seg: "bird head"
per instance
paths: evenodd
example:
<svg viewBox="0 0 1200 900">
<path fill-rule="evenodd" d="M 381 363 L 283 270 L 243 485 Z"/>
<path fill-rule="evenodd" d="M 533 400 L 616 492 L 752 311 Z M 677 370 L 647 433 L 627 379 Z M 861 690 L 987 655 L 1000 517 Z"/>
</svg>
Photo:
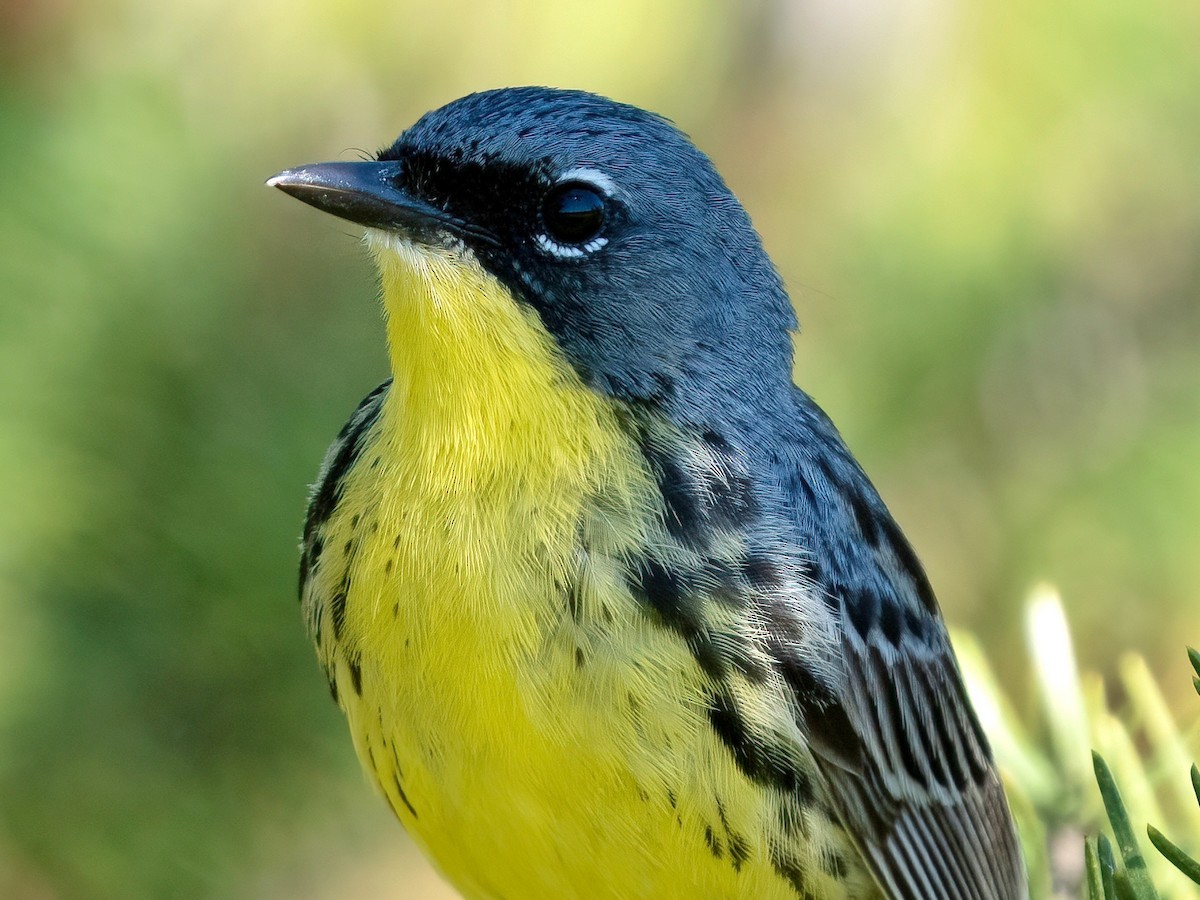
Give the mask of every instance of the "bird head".
<svg viewBox="0 0 1200 900">
<path fill-rule="evenodd" d="M 618 399 L 672 405 L 683 395 L 692 404 L 746 403 L 790 380 L 793 313 L 782 284 L 745 212 L 708 159 L 670 121 L 641 109 L 584 92 L 526 87 L 475 93 L 425 115 L 371 161 L 312 164 L 282 172 L 267 182 L 314 206 L 368 228 L 368 239 L 381 259 L 386 299 L 388 272 L 419 269 L 432 258 L 441 261 L 439 272 L 475 272 L 502 287 L 512 303 L 532 312 L 586 386 Z"/>
</svg>

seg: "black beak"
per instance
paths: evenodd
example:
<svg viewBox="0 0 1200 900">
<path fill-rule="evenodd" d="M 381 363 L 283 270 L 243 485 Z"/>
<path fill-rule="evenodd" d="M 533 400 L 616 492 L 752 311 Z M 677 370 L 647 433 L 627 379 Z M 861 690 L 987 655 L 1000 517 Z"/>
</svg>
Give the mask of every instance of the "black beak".
<svg viewBox="0 0 1200 900">
<path fill-rule="evenodd" d="M 283 171 L 267 180 L 266 185 L 276 187 L 296 198 L 321 210 L 364 226 L 400 232 L 417 241 L 434 244 L 444 242 L 447 234 L 461 238 L 469 236 L 495 243 L 491 235 L 413 196 L 397 186 L 400 182 L 401 164 L 395 161 L 363 161 L 313 164 Z"/>
</svg>

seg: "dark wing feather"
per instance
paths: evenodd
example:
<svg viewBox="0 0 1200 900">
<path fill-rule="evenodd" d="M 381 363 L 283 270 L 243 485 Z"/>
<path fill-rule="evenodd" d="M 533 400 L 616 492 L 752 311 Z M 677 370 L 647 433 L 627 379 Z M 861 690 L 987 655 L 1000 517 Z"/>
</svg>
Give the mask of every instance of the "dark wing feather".
<svg viewBox="0 0 1200 900">
<path fill-rule="evenodd" d="M 1018 841 L 989 746 L 970 705 L 937 604 L 922 567 L 894 520 L 824 414 L 803 396 L 799 412 L 801 452 L 786 486 L 811 559 L 810 575 L 840 623 L 837 655 L 841 673 L 825 691 L 797 697 L 817 762 L 840 817 L 889 896 L 906 900 L 1019 900 L 1029 893 Z"/>
<path fill-rule="evenodd" d="M 1027 896 L 1025 877 L 1015 833 L 989 749 L 963 693 L 961 681 L 948 646 L 939 652 L 931 648 L 892 647 L 850 631 L 845 640 L 847 683 L 837 698 L 838 712 L 828 709 L 807 718 L 814 751 L 838 811 L 889 897 L 919 900 L 1012 900 Z"/>
</svg>

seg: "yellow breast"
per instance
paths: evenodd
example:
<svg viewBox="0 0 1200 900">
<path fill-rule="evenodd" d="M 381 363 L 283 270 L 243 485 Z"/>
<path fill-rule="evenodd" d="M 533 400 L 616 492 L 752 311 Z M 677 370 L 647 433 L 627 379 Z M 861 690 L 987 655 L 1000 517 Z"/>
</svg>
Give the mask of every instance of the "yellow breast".
<svg viewBox="0 0 1200 900">
<path fill-rule="evenodd" d="M 781 799 L 746 778 L 708 724 L 712 683 L 678 635 L 652 621 L 630 593 L 623 565 L 651 545 L 669 558 L 659 495 L 615 404 L 584 386 L 535 315 L 462 252 L 418 249 L 383 233 L 371 234 L 382 272 L 393 383 L 319 533 L 324 550 L 305 596 L 311 622 L 337 597 L 341 608 L 315 629 L 322 660 L 334 678 L 360 756 L 406 827 L 466 896 L 482 898 L 797 897 L 770 849 L 807 822 L 786 822 Z M 840 896 L 844 888 L 819 871 L 830 840 L 800 842 L 812 896 Z M 770 718 L 770 687 L 739 697 Z"/>
</svg>

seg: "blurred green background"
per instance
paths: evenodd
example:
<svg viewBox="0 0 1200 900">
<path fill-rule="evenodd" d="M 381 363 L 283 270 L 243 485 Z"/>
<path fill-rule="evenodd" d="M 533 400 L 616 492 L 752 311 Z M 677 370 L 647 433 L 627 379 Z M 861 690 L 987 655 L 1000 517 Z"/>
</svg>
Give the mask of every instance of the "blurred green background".
<svg viewBox="0 0 1200 900">
<path fill-rule="evenodd" d="M 1181 644 L 1200 640 L 1200 7 L 1192 0 L 946 0 L 758 2 L 276 2 L 269 0 L 0 0 L 0 896 L 26 898 L 443 896 L 359 773 L 344 726 L 317 671 L 295 607 L 296 541 L 306 490 L 326 445 L 360 397 L 386 374 L 372 270 L 354 229 L 264 188 L 262 179 L 291 164 L 354 157 L 388 142 L 422 112 L 473 90 L 524 82 L 588 88 L 664 112 L 697 139 L 745 202 L 791 289 L 802 323 L 796 377 L 832 413 L 924 557 L 951 622 L 975 631 L 1014 696 L 1028 691 L 1019 604 L 1035 579 L 1061 588 L 1084 665 L 1109 673 L 1122 650 L 1139 649 L 1180 709 L 1188 683 Z"/>
</svg>

